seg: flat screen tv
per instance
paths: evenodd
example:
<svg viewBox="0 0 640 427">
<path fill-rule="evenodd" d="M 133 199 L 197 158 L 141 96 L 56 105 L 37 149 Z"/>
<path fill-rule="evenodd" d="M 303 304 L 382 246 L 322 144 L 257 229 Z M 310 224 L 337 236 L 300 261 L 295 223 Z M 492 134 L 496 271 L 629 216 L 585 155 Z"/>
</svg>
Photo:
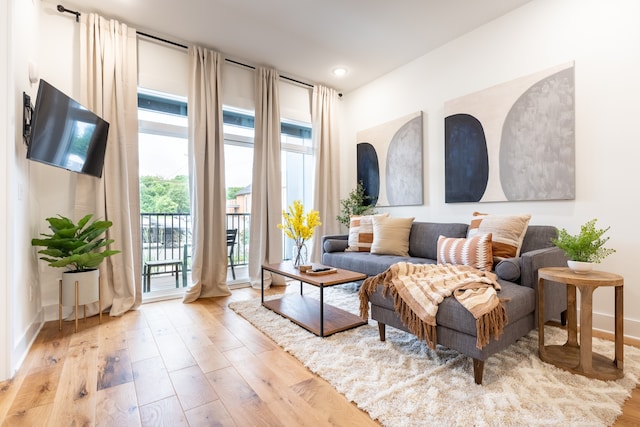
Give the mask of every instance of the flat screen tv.
<svg viewBox="0 0 640 427">
<path fill-rule="evenodd" d="M 109 123 L 98 116 L 45 81 L 41 79 L 31 121 L 31 133 L 27 151 L 27 158 L 35 161 L 62 168 L 75 172 L 100 177 L 102 173 L 108 133 Z"/>
</svg>

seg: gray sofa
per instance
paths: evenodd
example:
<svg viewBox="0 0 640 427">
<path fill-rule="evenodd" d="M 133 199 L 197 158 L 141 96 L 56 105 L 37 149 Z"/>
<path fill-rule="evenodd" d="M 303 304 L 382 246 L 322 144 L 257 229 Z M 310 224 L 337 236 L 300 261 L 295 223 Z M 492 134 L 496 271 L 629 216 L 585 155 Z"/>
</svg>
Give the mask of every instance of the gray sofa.
<svg viewBox="0 0 640 427">
<path fill-rule="evenodd" d="M 498 296 L 505 300 L 508 322 L 501 337 L 480 349 L 476 348 L 476 326 L 474 317 L 454 298 L 446 298 L 439 306 L 436 319 L 438 344 L 458 351 L 472 358 L 475 382 L 481 385 L 485 359 L 512 344 L 537 326 L 537 310 L 536 293 L 538 281 L 537 270 L 542 267 L 566 266 L 566 256 L 551 243 L 551 238 L 556 237 L 557 229 L 552 226 L 530 225 L 527 230 L 519 257 L 505 260 L 494 266 L 501 288 Z M 322 237 L 322 264 L 363 273 L 369 276 L 377 275 L 396 262 L 404 261 L 416 263 L 437 263 L 437 240 L 440 235 L 448 237 L 465 237 L 468 225 L 457 223 L 443 223 L 413 222 L 409 239 L 409 257 L 378 255 L 367 252 L 344 252 L 348 245 L 348 235 L 330 235 Z M 371 318 L 377 321 L 381 340 L 385 341 L 385 324 L 408 332 L 395 310 L 392 298 L 382 295 L 380 284 L 378 290 L 369 297 L 371 305 Z M 566 288 L 563 284 L 551 283 L 545 290 L 545 321 L 552 320 L 564 321 L 566 306 Z"/>
</svg>

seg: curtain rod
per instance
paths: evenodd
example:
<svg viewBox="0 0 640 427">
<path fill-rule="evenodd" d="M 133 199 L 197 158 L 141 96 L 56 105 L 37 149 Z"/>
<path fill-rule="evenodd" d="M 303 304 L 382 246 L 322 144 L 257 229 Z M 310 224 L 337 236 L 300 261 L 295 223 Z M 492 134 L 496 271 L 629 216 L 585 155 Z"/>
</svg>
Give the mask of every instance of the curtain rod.
<svg viewBox="0 0 640 427">
<path fill-rule="evenodd" d="M 136 31 L 138 35 L 140 35 L 149 38 L 181 48 L 188 49 L 188 46 L 172 41 L 140 31 Z M 304 82 L 285 76 L 280 75 L 280 78 L 286 80 L 311 88 L 315 85 L 308 83 Z M 257 68 L 251 65 L 246 64 L 229 58 L 225 58 L 226 62 L 230 63 L 244 67 L 254 70 Z"/>
<path fill-rule="evenodd" d="M 136 34 L 158 41 L 172 45 L 178 47 L 185 49 L 188 49 L 188 46 L 156 36 L 140 31 L 136 30 Z M 72 14 L 76 16 L 76 22 L 79 22 L 80 12 L 70 10 L 61 5 L 57 5 L 57 10 L 61 13 L 68 13 Z M 307 83 L 296 79 L 281 75 L 280 78 L 286 80 L 311 88 L 315 87 L 313 84 Z M 250 65 L 231 59 L 225 58 L 225 61 L 234 64 L 238 65 L 255 70 L 257 67 Z"/>
<path fill-rule="evenodd" d="M 79 22 L 79 18 L 81 14 L 81 13 L 77 11 L 73 11 L 66 8 L 62 5 L 57 5 L 57 10 L 61 13 L 69 13 L 75 15 L 76 19 L 76 22 Z"/>
<path fill-rule="evenodd" d="M 188 49 L 188 46 L 175 42 L 168 40 L 146 33 L 136 30 L 136 33 L 139 35 L 159 41 L 168 44 L 185 49 Z"/>
</svg>

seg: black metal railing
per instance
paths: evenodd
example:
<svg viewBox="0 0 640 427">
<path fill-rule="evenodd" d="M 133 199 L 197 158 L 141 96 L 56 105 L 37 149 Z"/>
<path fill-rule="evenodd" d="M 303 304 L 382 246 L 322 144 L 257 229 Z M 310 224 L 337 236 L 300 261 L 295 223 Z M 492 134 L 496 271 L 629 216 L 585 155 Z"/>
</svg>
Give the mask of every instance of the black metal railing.
<svg viewBox="0 0 640 427">
<path fill-rule="evenodd" d="M 142 253 L 142 262 L 157 260 L 182 259 L 186 261 L 187 271 L 191 269 L 191 250 L 192 246 L 191 225 L 191 214 L 155 213 L 141 213 Z M 243 214 L 227 213 L 226 218 L 227 229 L 238 229 L 234 250 L 234 266 L 248 265 L 249 236 L 250 214 Z M 160 266 L 151 274 L 165 273 L 170 272 L 171 267 Z"/>
</svg>

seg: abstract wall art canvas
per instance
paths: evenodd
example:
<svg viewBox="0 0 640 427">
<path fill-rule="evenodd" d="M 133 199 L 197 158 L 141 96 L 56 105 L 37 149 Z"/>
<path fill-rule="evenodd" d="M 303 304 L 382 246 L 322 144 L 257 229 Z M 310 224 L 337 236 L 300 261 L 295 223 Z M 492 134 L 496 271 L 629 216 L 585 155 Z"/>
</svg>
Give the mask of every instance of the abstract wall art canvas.
<svg viewBox="0 0 640 427">
<path fill-rule="evenodd" d="M 365 193 L 376 206 L 407 206 L 423 204 L 423 125 L 422 112 L 418 112 L 362 131 L 357 132 L 357 180 L 363 183 Z"/>
<path fill-rule="evenodd" d="M 456 99 L 445 103 L 445 203 L 465 202 L 560 200 L 570 200 L 575 198 L 575 94 L 574 63 L 572 62 Z"/>
</svg>

